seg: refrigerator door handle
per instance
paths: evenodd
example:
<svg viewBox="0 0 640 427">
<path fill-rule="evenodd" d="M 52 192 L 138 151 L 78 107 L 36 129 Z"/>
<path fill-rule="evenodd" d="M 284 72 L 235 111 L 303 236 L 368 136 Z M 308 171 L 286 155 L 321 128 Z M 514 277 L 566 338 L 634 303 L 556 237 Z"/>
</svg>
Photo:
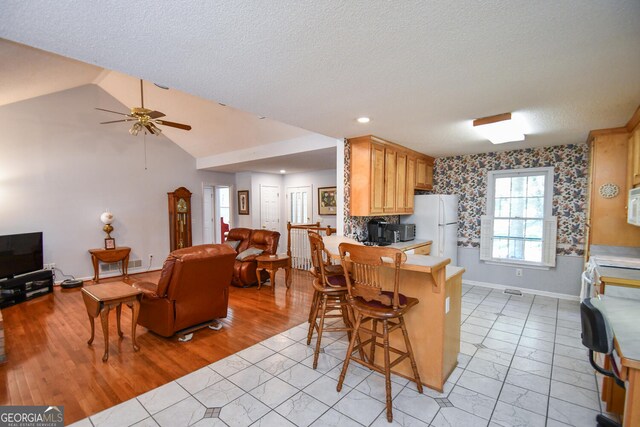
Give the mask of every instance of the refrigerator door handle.
<svg viewBox="0 0 640 427">
<path fill-rule="evenodd" d="M 446 233 L 445 226 L 443 225 L 438 227 L 439 231 L 439 241 L 438 256 L 442 256 L 444 255 L 444 251 L 446 240 Z"/>
<path fill-rule="evenodd" d="M 439 205 L 438 225 L 441 225 L 446 224 L 445 211 L 444 201 L 442 197 L 438 197 Z"/>
</svg>

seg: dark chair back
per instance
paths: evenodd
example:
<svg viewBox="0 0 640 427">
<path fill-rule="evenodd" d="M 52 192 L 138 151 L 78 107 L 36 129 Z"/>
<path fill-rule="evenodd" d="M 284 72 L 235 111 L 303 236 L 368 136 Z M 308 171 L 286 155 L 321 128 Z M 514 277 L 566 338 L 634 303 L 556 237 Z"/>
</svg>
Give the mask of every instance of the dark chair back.
<svg viewBox="0 0 640 427">
<path fill-rule="evenodd" d="M 597 298 L 583 300 L 580 307 L 582 330 L 582 344 L 589 349 L 598 353 L 609 354 L 613 351 L 613 333 L 603 314 L 599 308 L 600 302 Z"/>
<path fill-rule="evenodd" d="M 580 306 L 582 331 L 582 344 L 589 349 L 589 361 L 594 369 L 604 375 L 613 378 L 620 387 L 625 388 L 625 384 L 619 377 L 618 368 L 613 357 L 610 358 L 611 362 L 612 370 L 610 371 L 603 368 L 596 363 L 594 356 L 595 351 L 610 356 L 614 349 L 613 341 L 614 337 L 613 331 L 601 309 L 602 305 L 601 301 L 597 298 L 588 298 L 583 300 Z"/>
</svg>

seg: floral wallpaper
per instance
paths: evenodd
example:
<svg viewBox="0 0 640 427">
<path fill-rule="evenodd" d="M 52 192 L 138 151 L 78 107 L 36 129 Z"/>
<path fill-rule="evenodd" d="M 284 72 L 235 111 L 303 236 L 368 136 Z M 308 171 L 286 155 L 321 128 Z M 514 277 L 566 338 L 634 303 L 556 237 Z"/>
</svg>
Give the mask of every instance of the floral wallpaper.
<svg viewBox="0 0 640 427">
<path fill-rule="evenodd" d="M 460 196 L 459 209 L 458 247 L 480 247 L 480 217 L 485 214 L 487 175 L 488 171 L 512 169 L 554 166 L 554 190 L 552 214 L 558 218 L 557 235 L 557 255 L 584 256 L 584 250 L 587 200 L 589 148 L 587 144 L 572 144 L 566 145 L 440 158 L 436 159 L 434 167 L 434 191 L 416 191 L 416 194 L 456 194 Z M 366 237 L 366 225 L 370 217 L 349 217 L 350 197 L 350 144 L 345 140 L 344 150 L 345 164 L 344 179 L 345 193 L 344 216 L 344 234 L 350 237 L 362 239 Z M 399 222 L 399 216 L 385 217 L 390 222 Z"/>
<path fill-rule="evenodd" d="M 367 239 L 367 222 L 374 217 L 358 216 L 350 216 L 350 196 L 351 192 L 350 181 L 350 155 L 351 151 L 349 142 L 345 139 L 344 146 L 344 213 L 344 235 L 361 241 Z M 399 216 L 380 216 L 380 218 L 384 218 L 387 222 L 395 223 L 399 222 Z"/>
<path fill-rule="evenodd" d="M 459 214 L 458 247 L 479 247 L 480 235 L 480 217 L 485 214 L 487 175 L 488 171 L 512 169 L 554 166 L 554 190 L 552 214 L 558 218 L 557 235 L 557 254 L 583 256 L 584 252 L 588 178 L 588 167 L 589 149 L 587 144 L 571 144 L 559 146 L 440 158 L 436 159 L 434 167 L 434 187 L 433 194 L 456 194 L 460 195 Z"/>
</svg>

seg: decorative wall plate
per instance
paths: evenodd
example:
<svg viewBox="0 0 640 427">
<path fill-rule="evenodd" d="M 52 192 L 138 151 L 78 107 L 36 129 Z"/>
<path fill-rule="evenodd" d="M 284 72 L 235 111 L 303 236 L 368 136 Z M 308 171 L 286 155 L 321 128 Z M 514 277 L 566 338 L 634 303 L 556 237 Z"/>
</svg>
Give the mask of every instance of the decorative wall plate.
<svg viewBox="0 0 640 427">
<path fill-rule="evenodd" d="M 603 198 L 610 199 L 616 197 L 619 193 L 619 188 L 616 184 L 612 183 L 605 183 L 599 187 L 599 193 Z"/>
</svg>

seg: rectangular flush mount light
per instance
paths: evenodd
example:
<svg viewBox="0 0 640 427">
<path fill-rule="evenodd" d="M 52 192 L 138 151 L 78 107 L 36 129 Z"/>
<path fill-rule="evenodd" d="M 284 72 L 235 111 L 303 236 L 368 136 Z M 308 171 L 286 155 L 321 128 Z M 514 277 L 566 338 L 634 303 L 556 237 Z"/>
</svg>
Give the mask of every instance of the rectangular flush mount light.
<svg viewBox="0 0 640 427">
<path fill-rule="evenodd" d="M 515 141 L 521 141 L 525 139 L 522 125 L 518 120 L 512 119 L 512 113 L 504 113 L 498 115 L 477 119 L 473 121 L 474 128 L 484 137 L 494 144 L 498 144 Z"/>
</svg>

